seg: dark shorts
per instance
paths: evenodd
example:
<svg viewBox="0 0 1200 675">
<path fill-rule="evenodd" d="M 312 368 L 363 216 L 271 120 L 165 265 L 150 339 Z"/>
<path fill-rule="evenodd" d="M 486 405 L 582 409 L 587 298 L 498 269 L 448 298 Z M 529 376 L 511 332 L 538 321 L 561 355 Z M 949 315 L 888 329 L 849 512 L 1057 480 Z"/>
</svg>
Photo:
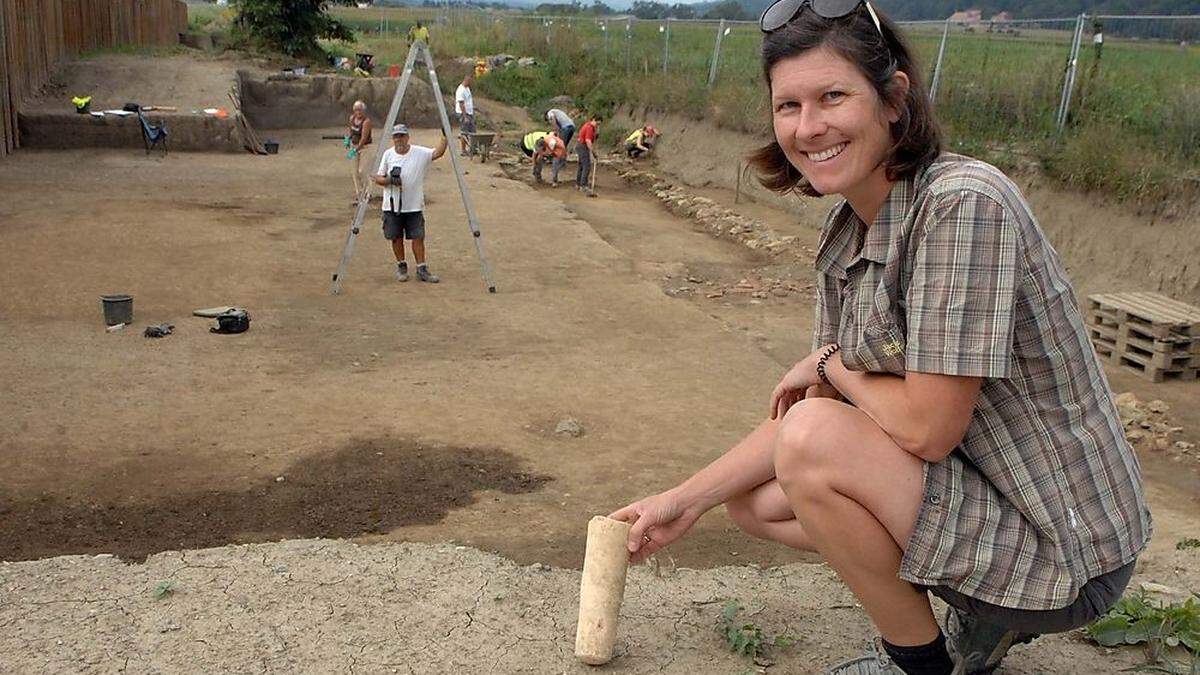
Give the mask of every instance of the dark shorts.
<svg viewBox="0 0 1200 675">
<path fill-rule="evenodd" d="M 463 133 L 476 133 L 476 125 L 474 115 L 465 113 L 459 113 L 460 131 Z"/>
<path fill-rule="evenodd" d="M 1135 561 L 1090 580 L 1081 589 L 1075 601 L 1063 608 L 1052 610 L 1024 610 L 1007 608 L 980 601 L 945 587 L 926 587 L 925 589 L 957 609 L 989 622 L 1020 632 L 1044 634 L 1065 632 L 1088 624 L 1106 613 L 1120 598 L 1134 571 Z"/>
<path fill-rule="evenodd" d="M 383 211 L 383 232 L 386 239 L 391 240 L 402 238 L 409 240 L 421 240 L 425 239 L 423 211 L 413 212 L 397 213 L 389 211 Z"/>
</svg>

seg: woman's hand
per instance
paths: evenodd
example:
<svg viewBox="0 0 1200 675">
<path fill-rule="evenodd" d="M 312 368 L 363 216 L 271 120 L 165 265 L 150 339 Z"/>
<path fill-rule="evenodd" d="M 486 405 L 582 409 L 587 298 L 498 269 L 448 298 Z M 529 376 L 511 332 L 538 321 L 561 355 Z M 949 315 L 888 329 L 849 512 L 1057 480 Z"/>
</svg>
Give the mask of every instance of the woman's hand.
<svg viewBox="0 0 1200 675">
<path fill-rule="evenodd" d="M 683 536 L 692 526 L 701 514 L 683 504 L 673 491 L 669 490 L 633 503 L 611 514 L 610 518 L 632 524 L 627 545 L 632 563 L 639 563 Z"/>
<path fill-rule="evenodd" d="M 816 367 L 821 355 L 826 351 L 827 346 L 823 346 L 795 365 L 781 380 L 772 393 L 770 407 L 770 419 L 782 419 L 791 406 L 809 396 L 810 390 L 819 396 L 834 398 L 839 397 L 835 388 L 821 381 L 817 373 Z"/>
</svg>

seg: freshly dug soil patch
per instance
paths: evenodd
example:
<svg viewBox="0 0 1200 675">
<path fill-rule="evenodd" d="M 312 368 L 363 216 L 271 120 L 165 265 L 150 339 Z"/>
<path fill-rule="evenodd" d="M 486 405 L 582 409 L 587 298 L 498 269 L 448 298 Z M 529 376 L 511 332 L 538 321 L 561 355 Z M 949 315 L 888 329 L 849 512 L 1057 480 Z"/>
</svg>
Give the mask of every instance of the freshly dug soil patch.
<svg viewBox="0 0 1200 675">
<path fill-rule="evenodd" d="M 137 494 L 136 468 L 127 469 L 124 486 L 102 479 L 77 491 L 78 496 L 45 494 L 31 499 L 0 500 L 0 560 L 23 560 L 78 553 L 114 553 L 122 558 L 141 560 L 151 554 L 174 548 L 201 548 L 229 543 L 321 536 L 339 538 L 385 533 L 399 526 L 437 523 L 450 511 L 475 503 L 478 491 L 493 490 L 512 495 L 536 491 L 551 478 L 524 472 L 515 456 L 498 449 L 429 446 L 402 440 L 379 438 L 354 441 L 332 452 L 306 456 L 281 475 L 241 491 L 190 492 L 149 498 Z"/>
</svg>

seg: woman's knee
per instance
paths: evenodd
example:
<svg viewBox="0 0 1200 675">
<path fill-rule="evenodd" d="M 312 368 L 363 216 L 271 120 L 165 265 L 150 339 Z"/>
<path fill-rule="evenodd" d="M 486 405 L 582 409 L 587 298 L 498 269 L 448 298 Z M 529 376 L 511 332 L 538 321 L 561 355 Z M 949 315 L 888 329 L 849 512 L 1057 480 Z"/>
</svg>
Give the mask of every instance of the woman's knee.
<svg viewBox="0 0 1200 675">
<path fill-rule="evenodd" d="M 844 405 L 830 399 L 814 399 L 801 401 L 792 407 L 782 420 L 777 435 L 773 459 L 777 478 L 784 489 L 817 487 L 827 481 L 829 474 L 835 467 L 839 454 L 828 447 L 829 425 L 838 412 L 837 407 Z"/>
</svg>

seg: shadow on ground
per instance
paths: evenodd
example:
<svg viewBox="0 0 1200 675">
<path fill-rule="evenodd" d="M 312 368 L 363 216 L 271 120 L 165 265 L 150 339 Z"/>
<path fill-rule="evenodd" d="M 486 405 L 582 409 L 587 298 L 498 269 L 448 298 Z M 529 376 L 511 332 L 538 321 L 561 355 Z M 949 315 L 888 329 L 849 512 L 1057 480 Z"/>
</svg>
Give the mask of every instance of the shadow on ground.
<svg viewBox="0 0 1200 675">
<path fill-rule="evenodd" d="M 105 491 L 80 488 L 78 497 L 50 495 L 19 501 L 0 498 L 0 560 L 28 560 L 67 554 L 112 553 L 124 559 L 141 561 L 151 554 L 165 550 L 206 548 L 233 543 L 248 543 L 310 537 L 343 538 L 386 532 L 400 526 L 437 523 L 451 510 L 472 504 L 480 490 L 496 490 L 510 495 L 538 491 L 551 478 L 523 472 L 515 456 L 497 449 L 432 446 L 403 440 L 380 438 L 354 441 L 333 452 L 307 457 L 287 470 L 282 481 L 272 478 L 243 492 L 217 491 L 187 493 L 152 499 L 133 495 L 115 500 L 93 501 L 88 495 Z"/>
</svg>

